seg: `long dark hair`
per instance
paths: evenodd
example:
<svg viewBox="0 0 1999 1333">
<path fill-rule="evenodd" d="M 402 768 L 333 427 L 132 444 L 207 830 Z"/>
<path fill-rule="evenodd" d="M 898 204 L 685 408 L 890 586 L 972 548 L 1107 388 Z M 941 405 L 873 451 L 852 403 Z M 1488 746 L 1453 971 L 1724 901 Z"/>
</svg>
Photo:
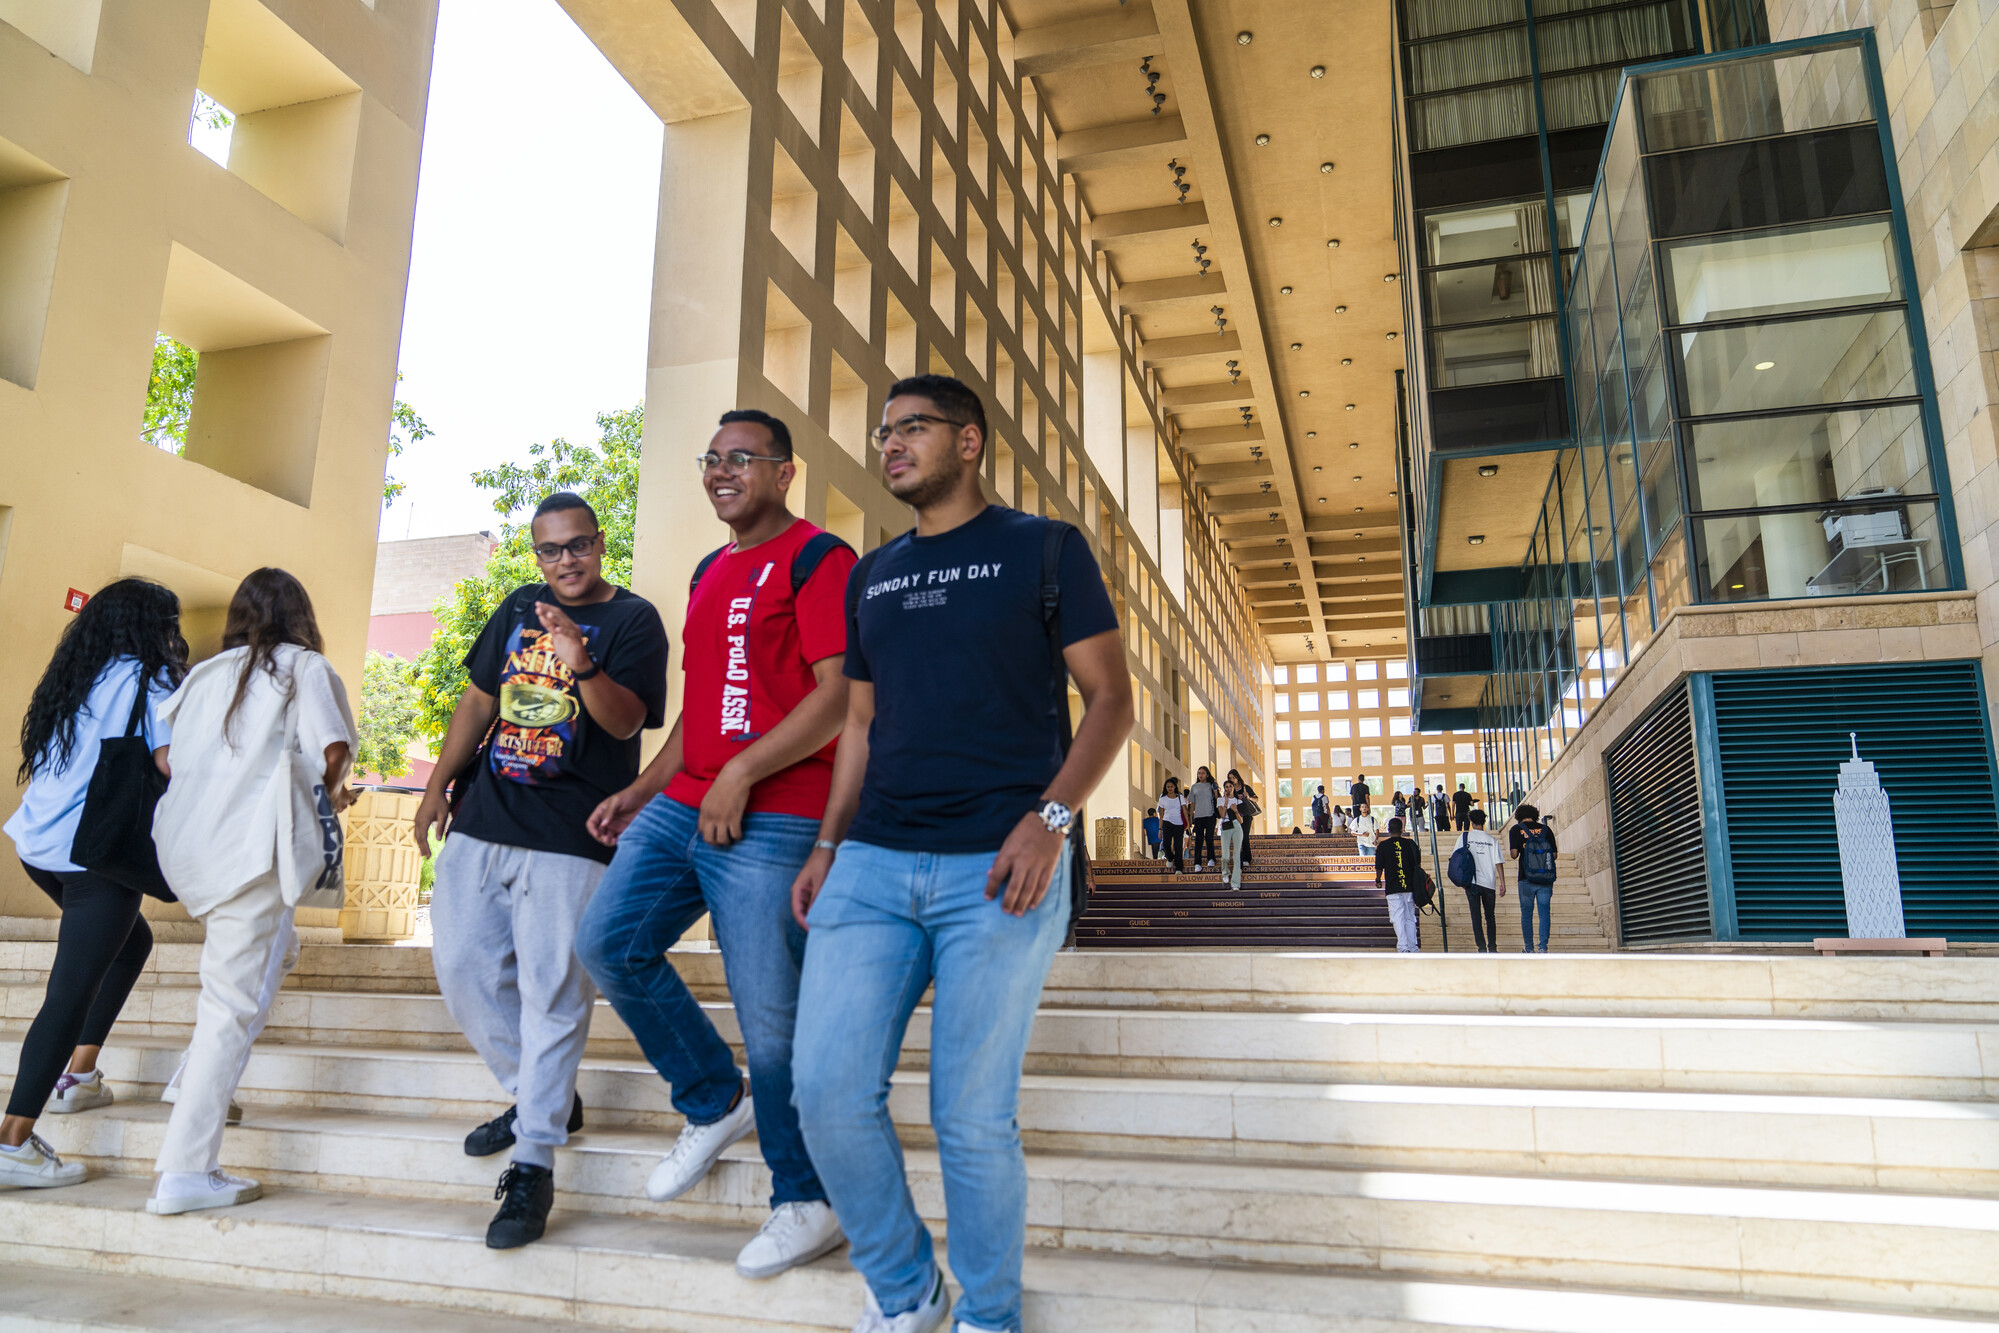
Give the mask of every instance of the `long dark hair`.
<svg viewBox="0 0 1999 1333">
<path fill-rule="evenodd" d="M 120 656 L 136 658 L 148 685 L 163 673 L 176 686 L 186 674 L 188 646 L 179 628 L 180 602 L 172 590 L 144 579 L 127 578 L 109 584 L 90 599 L 67 626 L 49 664 L 34 691 L 20 730 L 21 763 L 17 771 L 17 785 L 28 781 L 39 766 L 66 767 L 72 758 L 76 737 L 76 719 L 104 668 Z"/>
<path fill-rule="evenodd" d="M 228 609 L 222 641 L 223 651 L 241 647 L 248 648 L 224 722 L 225 739 L 256 671 L 263 670 L 276 679 L 274 655 L 277 648 L 288 643 L 315 652 L 323 651 L 323 643 L 309 596 L 296 578 L 280 568 L 262 567 L 245 577 L 233 596 Z M 285 698 L 290 699 L 291 683 L 286 681 Z"/>
</svg>

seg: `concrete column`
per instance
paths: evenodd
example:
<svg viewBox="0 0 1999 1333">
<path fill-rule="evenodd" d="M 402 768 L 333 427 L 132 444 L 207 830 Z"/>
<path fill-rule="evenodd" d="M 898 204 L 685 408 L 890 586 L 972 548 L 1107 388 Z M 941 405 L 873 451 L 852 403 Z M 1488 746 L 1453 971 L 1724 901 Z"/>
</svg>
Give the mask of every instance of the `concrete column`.
<svg viewBox="0 0 1999 1333">
<path fill-rule="evenodd" d="M 647 378 L 646 418 L 634 544 L 634 590 L 656 603 L 675 644 L 685 617 L 688 578 L 699 558 L 729 539 L 726 527 L 716 519 L 687 459 L 710 437 L 721 414 L 737 405 L 742 383 L 743 301 L 751 113 L 743 110 L 665 125 Z M 669 718 L 681 707 L 682 672 L 669 671 Z"/>
<path fill-rule="evenodd" d="M 1164 562 L 1161 546 L 1158 462 L 1158 445 L 1150 420 L 1142 420 L 1137 424 L 1127 426 L 1124 433 L 1124 449 L 1129 495 L 1126 507 L 1135 536 L 1158 564 Z"/>
<path fill-rule="evenodd" d="M 1083 353 L 1083 438 L 1086 452 L 1102 477 L 1106 495 L 1114 496 L 1119 506 L 1128 508 L 1128 485 L 1124 441 L 1124 377 L 1121 353 L 1113 351 Z"/>
</svg>

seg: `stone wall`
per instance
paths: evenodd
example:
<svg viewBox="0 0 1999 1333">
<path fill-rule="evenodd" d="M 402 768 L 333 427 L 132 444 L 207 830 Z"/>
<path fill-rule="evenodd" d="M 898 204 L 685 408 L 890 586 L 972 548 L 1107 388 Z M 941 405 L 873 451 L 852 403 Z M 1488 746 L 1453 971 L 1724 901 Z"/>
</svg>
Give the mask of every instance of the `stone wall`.
<svg viewBox="0 0 1999 1333">
<path fill-rule="evenodd" d="M 496 544 L 492 532 L 482 532 L 378 543 L 370 615 L 376 617 L 432 612 L 436 600 L 448 594 L 458 580 L 479 574 Z"/>
</svg>

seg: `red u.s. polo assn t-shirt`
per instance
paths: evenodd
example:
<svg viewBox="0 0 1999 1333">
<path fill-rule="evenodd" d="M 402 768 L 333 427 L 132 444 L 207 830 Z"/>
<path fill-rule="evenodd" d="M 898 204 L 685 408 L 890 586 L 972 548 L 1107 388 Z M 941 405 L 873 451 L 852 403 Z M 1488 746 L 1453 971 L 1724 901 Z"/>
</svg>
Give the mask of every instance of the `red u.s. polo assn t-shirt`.
<svg viewBox="0 0 1999 1333">
<path fill-rule="evenodd" d="M 791 580 L 797 550 L 822 530 L 800 518 L 779 536 L 745 551 L 728 550 L 711 563 L 690 599 L 683 632 L 684 700 L 681 723 L 684 768 L 670 780 L 663 794 L 679 803 L 698 807 L 726 762 L 776 725 L 817 687 L 811 663 L 844 654 L 846 643 L 845 589 L 857 557 L 849 548 L 828 551 L 794 599 Z M 829 742 L 821 751 L 755 784 L 746 810 L 821 818 L 828 796 L 836 742 Z"/>
</svg>

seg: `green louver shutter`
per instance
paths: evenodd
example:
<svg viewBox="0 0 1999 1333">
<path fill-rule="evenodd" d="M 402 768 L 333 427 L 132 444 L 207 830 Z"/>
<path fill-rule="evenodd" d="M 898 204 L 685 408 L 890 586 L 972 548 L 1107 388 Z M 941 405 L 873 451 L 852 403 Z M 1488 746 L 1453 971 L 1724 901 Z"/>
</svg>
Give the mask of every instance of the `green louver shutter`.
<svg viewBox="0 0 1999 1333">
<path fill-rule="evenodd" d="M 1627 943 L 1713 938 L 1705 850 L 1701 835 L 1699 790 L 1687 685 L 1683 682 L 1619 739 L 1607 756 L 1613 849 L 1622 940 Z"/>
<path fill-rule="evenodd" d="M 1995 809 L 1991 740 L 1982 705 L 1982 682 L 1976 662 L 1950 661 L 1716 674 L 1713 683 L 1717 736 L 1739 937 L 1745 940 L 1805 939 L 1846 933 L 1844 897 L 1831 800 L 1840 763 L 1850 757 L 1849 732 L 1857 732 L 1861 756 L 1873 762 L 1892 803 L 1907 932 L 1967 939 L 1999 938 L 1999 809 Z"/>
</svg>

